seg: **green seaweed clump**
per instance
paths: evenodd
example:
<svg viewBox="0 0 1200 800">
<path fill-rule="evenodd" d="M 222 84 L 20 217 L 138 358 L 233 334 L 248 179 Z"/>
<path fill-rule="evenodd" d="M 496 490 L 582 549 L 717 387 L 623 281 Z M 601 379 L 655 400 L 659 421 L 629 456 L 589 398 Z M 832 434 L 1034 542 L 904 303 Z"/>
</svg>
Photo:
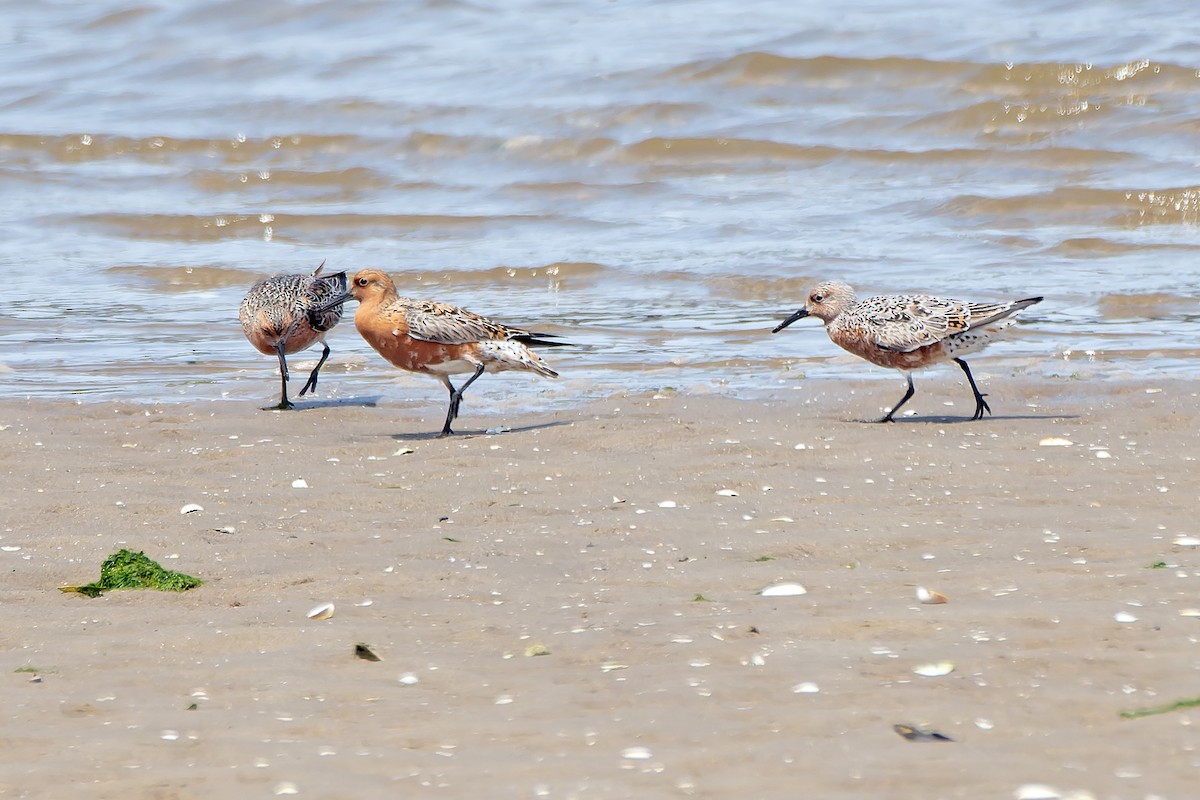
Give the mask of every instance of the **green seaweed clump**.
<svg viewBox="0 0 1200 800">
<path fill-rule="evenodd" d="M 97 597 L 106 591 L 121 589 L 150 589 L 181 592 L 201 585 L 202 581 L 192 576 L 167 570 L 141 552 L 134 553 L 126 549 L 122 549 L 106 558 L 100 568 L 100 579 L 88 585 L 61 587 L 60 591 L 81 593 L 89 597 Z"/>
</svg>

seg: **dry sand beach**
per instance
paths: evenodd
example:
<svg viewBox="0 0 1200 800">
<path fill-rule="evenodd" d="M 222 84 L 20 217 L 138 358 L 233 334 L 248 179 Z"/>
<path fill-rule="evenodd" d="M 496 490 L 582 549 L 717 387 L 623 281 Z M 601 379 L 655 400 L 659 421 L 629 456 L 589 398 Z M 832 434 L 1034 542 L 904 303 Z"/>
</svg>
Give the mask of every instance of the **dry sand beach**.
<svg viewBox="0 0 1200 800">
<path fill-rule="evenodd" d="M 1200 695 L 1200 619 L 1180 613 L 1200 606 L 1198 548 L 1186 544 L 1196 532 L 1197 391 L 1191 382 L 1049 381 L 985 374 L 980 375 L 997 416 L 971 423 L 958 374 L 924 376 L 914 406 L 925 415 L 889 426 L 864 424 L 899 388 L 885 382 L 808 381 L 768 402 L 685 396 L 620 395 L 581 409 L 491 414 L 480 396 L 467 397 L 459 437 L 437 440 L 441 397 L 420 409 L 319 400 L 296 413 L 266 413 L 246 401 L 153 405 L 7 400 L 0 407 L 5 721 L 0 796 L 43 798 L 375 797 L 726 798 L 1010 798 L 1043 783 L 1045 797 L 1194 798 L 1200 761 L 1200 709 L 1123 720 L 1119 713 Z M 187 593 L 113 592 L 94 600 L 57 589 L 94 579 L 103 558 L 123 546 L 206 581 Z M 955 741 L 908 742 L 892 729 L 901 722 L 942 733 Z M 757 591 L 778 581 L 803 584 L 805 595 L 763 598 Z M 313 621 L 305 614 L 321 601 L 337 604 L 333 618 Z M 945 661 L 955 668 L 941 677 L 921 677 L 913 669 Z M 917 585 L 945 593 L 947 604 L 919 604 Z M 354 656 L 360 641 L 384 659 L 372 663 Z"/>
</svg>

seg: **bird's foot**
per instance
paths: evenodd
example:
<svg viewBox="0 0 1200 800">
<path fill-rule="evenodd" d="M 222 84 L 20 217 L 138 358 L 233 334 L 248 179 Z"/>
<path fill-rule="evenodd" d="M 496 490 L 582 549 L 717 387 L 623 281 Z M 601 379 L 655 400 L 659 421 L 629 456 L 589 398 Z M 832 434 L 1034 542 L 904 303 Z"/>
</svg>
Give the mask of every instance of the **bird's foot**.
<svg viewBox="0 0 1200 800">
<path fill-rule="evenodd" d="M 976 408 L 971 420 L 980 420 L 984 417 L 985 411 L 988 415 L 993 413 L 989 405 L 984 399 L 987 395 L 985 394 L 981 394 L 976 397 Z"/>
</svg>

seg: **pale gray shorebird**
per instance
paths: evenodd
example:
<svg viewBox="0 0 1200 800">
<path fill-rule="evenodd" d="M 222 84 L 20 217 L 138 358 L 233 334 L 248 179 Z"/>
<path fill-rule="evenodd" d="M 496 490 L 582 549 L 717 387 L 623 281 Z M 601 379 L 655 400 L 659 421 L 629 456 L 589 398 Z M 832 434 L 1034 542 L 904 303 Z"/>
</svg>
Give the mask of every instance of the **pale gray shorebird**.
<svg viewBox="0 0 1200 800">
<path fill-rule="evenodd" d="M 310 274 L 279 275 L 261 280 L 254 284 L 240 304 L 239 317 L 244 334 L 253 346 L 265 355 L 277 355 L 281 379 L 281 399 L 279 404 L 266 410 L 282 410 L 294 407 L 288 397 L 287 387 L 289 379 L 286 356 L 307 349 L 319 341 L 323 347 L 323 354 L 298 395 L 303 396 L 309 391 L 316 389 L 319 371 L 331 352 L 324 335 L 339 322 L 343 310 L 341 302 L 330 303 L 347 292 L 346 272 L 340 272 L 322 276 L 323 262 Z"/>
<path fill-rule="evenodd" d="M 450 393 L 449 406 L 441 436 L 450 436 L 465 390 L 486 371 L 527 370 L 552 379 L 559 377 L 529 346 L 563 346 L 563 342 L 550 341 L 555 336 L 502 325 L 472 312 L 448 304 L 399 296 L 392 278 L 380 270 L 366 269 L 355 274 L 343 299 L 356 298 L 360 304 L 355 315 L 355 326 L 364 339 L 389 362 L 403 370 L 430 375 L 440 380 Z M 470 374 L 458 389 L 451 382 L 450 375 Z"/>
<path fill-rule="evenodd" d="M 776 333 L 801 318 L 812 316 L 822 320 L 830 339 L 844 349 L 876 365 L 899 370 L 907 380 L 907 391 L 879 422 L 893 422 L 894 414 L 915 394 L 911 371 L 953 359 L 965 373 L 976 403 L 973 421 L 992 411 L 978 388 L 967 363 L 961 356 L 980 350 L 1015 321 L 1012 315 L 1044 299 L 1040 296 L 1002 303 L 976 303 L 922 295 L 876 296 L 858 302 L 853 288 L 842 282 L 822 282 L 810 292 L 805 305 L 772 330 Z"/>
</svg>

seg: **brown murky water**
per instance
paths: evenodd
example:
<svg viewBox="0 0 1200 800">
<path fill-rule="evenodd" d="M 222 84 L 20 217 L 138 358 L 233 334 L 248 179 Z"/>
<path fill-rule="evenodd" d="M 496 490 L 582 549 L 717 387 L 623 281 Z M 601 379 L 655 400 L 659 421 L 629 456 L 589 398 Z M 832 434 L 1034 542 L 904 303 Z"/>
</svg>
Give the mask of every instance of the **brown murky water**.
<svg viewBox="0 0 1200 800">
<path fill-rule="evenodd" d="M 258 276 L 328 264 L 332 269 L 386 268 L 406 292 L 454 302 L 505 321 L 557 331 L 583 346 L 552 356 L 565 381 L 538 386 L 550 403 L 606 394 L 618 388 L 690 387 L 741 393 L 860 369 L 813 328 L 768 334 L 816 277 L 844 277 L 868 292 L 923 290 L 985 299 L 1045 294 L 1012 339 L 989 351 L 991 367 L 1075 376 L 1194 371 L 1200 337 L 1200 184 L 1197 179 L 1200 62 L 1186 33 L 1191 4 L 1170 1 L 1151 16 L 1114 3 L 1076 13 L 1069 5 L 1025 1 L 1001 16 L 987 3 L 871 4 L 856 9 L 785 3 L 389 3 L 329 2 L 29 3 L 7 9 L 0 34 L 0 194 L 5 302 L 0 308 L 0 392 L 11 395 L 176 399 L 272 397 L 274 365 L 243 341 L 236 322 L 237 301 Z M 392 371 L 346 325 L 331 336 L 334 356 L 322 390 L 336 399 L 387 392 Z M 479 387 L 495 401 L 530 389 L 501 379 Z"/>
</svg>

